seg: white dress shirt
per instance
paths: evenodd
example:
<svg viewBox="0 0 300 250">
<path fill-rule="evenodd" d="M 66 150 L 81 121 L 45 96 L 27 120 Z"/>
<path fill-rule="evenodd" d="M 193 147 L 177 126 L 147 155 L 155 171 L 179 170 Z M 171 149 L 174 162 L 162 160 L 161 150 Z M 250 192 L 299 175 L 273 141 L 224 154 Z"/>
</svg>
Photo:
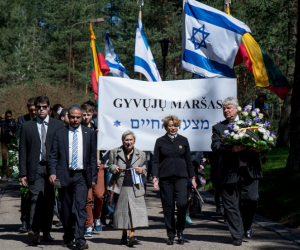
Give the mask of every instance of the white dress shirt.
<svg viewBox="0 0 300 250">
<path fill-rule="evenodd" d="M 78 141 L 78 162 L 76 170 L 80 170 L 84 169 L 83 162 L 83 142 L 82 129 L 80 124 L 79 126 L 76 130 Z M 72 168 L 72 154 L 73 138 L 75 130 L 74 128 L 69 125 L 69 166 L 70 170 L 74 170 Z"/>
<path fill-rule="evenodd" d="M 47 115 L 47 117 L 43 120 L 41 119 L 37 116 L 36 118 L 38 131 L 39 133 L 41 143 L 40 152 L 40 156 L 39 158 L 41 162 L 42 156 L 42 143 L 41 130 L 42 122 L 44 121 L 46 122 L 45 127 L 46 133 L 47 133 L 49 122 L 49 115 Z"/>
</svg>

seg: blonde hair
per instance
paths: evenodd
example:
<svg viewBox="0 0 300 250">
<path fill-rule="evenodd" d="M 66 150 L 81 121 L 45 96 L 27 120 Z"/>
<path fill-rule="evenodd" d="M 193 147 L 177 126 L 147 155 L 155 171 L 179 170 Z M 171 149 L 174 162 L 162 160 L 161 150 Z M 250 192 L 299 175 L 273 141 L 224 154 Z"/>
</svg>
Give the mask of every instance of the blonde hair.
<svg viewBox="0 0 300 250">
<path fill-rule="evenodd" d="M 165 129 L 166 129 L 170 121 L 173 121 L 174 125 L 174 126 L 179 127 L 181 124 L 181 122 L 177 116 L 173 115 L 168 115 L 170 116 L 166 116 L 163 121 L 163 125 Z"/>
</svg>

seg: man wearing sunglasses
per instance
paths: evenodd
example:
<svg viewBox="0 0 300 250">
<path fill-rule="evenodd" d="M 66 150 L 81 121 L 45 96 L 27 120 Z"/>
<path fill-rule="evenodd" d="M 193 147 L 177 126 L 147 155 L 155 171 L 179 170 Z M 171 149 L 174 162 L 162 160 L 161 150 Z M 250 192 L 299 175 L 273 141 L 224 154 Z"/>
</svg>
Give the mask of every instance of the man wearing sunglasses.
<svg viewBox="0 0 300 250">
<path fill-rule="evenodd" d="M 50 103 L 48 97 L 44 96 L 40 96 L 35 99 L 35 104 L 37 111 L 37 115 L 36 119 L 27 122 L 21 127 L 19 152 L 20 170 L 21 181 L 23 186 L 29 186 L 31 200 L 30 201 L 30 215 L 28 233 L 28 239 L 34 243 L 32 244 L 40 244 L 40 231 L 43 231 L 43 242 L 52 242 L 53 238 L 49 235 L 51 230 L 54 206 L 54 200 L 55 196 L 53 186 L 48 181 L 47 165 L 54 135 L 56 131 L 64 126 L 63 122 L 52 118 L 48 114 L 50 110 Z"/>
</svg>

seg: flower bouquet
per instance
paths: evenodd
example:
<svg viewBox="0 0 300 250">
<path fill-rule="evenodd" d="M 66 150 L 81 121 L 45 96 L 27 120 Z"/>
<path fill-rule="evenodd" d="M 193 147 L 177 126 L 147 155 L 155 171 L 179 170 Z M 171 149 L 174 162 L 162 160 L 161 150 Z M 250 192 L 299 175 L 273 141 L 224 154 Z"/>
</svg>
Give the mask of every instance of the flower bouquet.
<svg viewBox="0 0 300 250">
<path fill-rule="evenodd" d="M 225 130 L 222 136 L 221 140 L 227 144 L 234 145 L 243 145 L 259 149 L 263 149 L 267 150 L 271 146 L 275 146 L 274 140 L 276 137 L 275 132 L 269 130 L 270 128 L 270 123 L 266 121 L 263 121 L 263 115 L 258 108 L 252 110 L 252 106 L 248 105 L 244 109 L 243 111 L 241 107 L 237 107 L 238 110 L 239 120 L 235 121 L 231 121 L 228 125 L 228 130 Z"/>
</svg>

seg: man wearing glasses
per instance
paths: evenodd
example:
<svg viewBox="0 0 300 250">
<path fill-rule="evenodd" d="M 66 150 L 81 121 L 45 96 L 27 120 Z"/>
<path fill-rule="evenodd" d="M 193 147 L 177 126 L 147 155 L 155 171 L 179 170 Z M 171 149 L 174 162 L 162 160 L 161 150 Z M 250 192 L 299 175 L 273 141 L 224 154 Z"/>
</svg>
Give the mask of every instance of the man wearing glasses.
<svg viewBox="0 0 300 250">
<path fill-rule="evenodd" d="M 20 144 L 19 149 L 20 171 L 21 181 L 23 186 L 29 186 L 30 196 L 31 196 L 30 215 L 28 233 L 28 239 L 35 244 L 40 244 L 40 231 L 43 231 L 43 242 L 52 242 L 53 238 L 50 236 L 50 232 L 52 224 L 54 205 L 54 187 L 48 182 L 47 165 L 54 135 L 56 131 L 64 126 L 63 122 L 49 117 L 50 105 L 49 99 L 45 96 L 40 96 L 36 98 L 35 105 L 37 109 L 37 115 L 36 119 L 24 123 L 20 132 Z"/>
</svg>

